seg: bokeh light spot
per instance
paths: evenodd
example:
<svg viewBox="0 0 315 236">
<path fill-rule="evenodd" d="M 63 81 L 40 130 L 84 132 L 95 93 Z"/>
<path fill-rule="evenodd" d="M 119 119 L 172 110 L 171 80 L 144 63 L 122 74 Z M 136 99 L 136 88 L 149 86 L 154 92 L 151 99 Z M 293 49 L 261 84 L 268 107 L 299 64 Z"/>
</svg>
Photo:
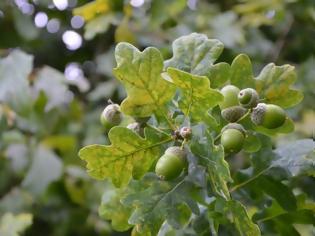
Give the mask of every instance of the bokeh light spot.
<svg viewBox="0 0 315 236">
<path fill-rule="evenodd" d="M 62 39 L 66 46 L 69 50 L 76 50 L 81 47 L 82 43 L 82 38 L 79 34 L 74 31 L 69 30 L 63 33 L 65 34 L 62 35 Z"/>
<path fill-rule="evenodd" d="M 67 9 L 68 5 L 68 0 L 53 0 L 53 2 L 57 9 L 62 11 L 63 10 Z"/>
<path fill-rule="evenodd" d="M 57 19 L 53 19 L 49 20 L 49 21 L 47 25 L 47 31 L 50 33 L 57 33 L 59 31 L 60 27 L 60 21 Z"/>
<path fill-rule="evenodd" d="M 130 4 L 134 7 L 140 7 L 144 4 L 144 0 L 130 0 Z"/>
<path fill-rule="evenodd" d="M 82 27 L 84 24 L 84 19 L 80 16 L 73 16 L 71 20 L 71 25 L 74 29 L 78 29 Z"/>
<path fill-rule="evenodd" d="M 40 28 L 44 28 L 47 24 L 48 20 L 48 17 L 46 13 L 42 12 L 39 12 L 35 15 L 34 22 L 36 26 L 36 27 Z"/>
</svg>

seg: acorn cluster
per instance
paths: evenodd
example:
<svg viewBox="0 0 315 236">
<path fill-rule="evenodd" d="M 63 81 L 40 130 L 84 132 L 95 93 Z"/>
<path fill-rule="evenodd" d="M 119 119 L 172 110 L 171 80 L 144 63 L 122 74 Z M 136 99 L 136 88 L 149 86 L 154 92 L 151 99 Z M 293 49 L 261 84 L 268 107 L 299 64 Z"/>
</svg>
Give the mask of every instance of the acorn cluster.
<svg viewBox="0 0 315 236">
<path fill-rule="evenodd" d="M 284 110 L 279 105 L 261 103 L 260 100 L 259 95 L 255 89 L 249 88 L 241 90 L 237 87 L 232 85 L 227 85 L 221 89 L 221 93 L 224 97 L 223 101 L 219 104 L 222 118 L 229 123 L 222 128 L 220 135 L 220 142 L 223 147 L 226 154 L 233 154 L 240 152 L 243 148 L 247 132 L 243 126 L 239 122 L 248 115 L 250 115 L 251 122 L 255 125 L 270 129 L 275 129 L 281 127 L 285 122 L 287 116 Z M 187 154 L 182 144 L 182 147 L 176 146 L 169 147 L 159 159 L 156 164 L 155 169 L 156 174 L 163 180 L 171 180 L 176 178 L 188 167 Z M 105 127 L 107 131 L 111 128 L 120 124 L 123 120 L 123 116 L 120 110 L 120 106 L 117 104 L 110 103 L 103 111 L 100 118 L 101 123 Z M 134 117 L 135 122 L 128 124 L 127 128 L 143 137 L 144 135 L 144 129 L 150 117 Z M 189 127 L 183 127 L 174 131 L 173 136 L 174 140 L 184 142 L 188 141 L 192 136 L 192 129 Z"/>
<path fill-rule="evenodd" d="M 285 122 L 287 117 L 285 112 L 279 105 L 260 103 L 259 95 L 255 89 L 249 88 L 241 90 L 235 86 L 231 85 L 227 85 L 220 90 L 224 97 L 223 101 L 220 105 L 221 111 L 221 115 L 229 124 L 222 129 L 221 134 L 221 143 L 223 146 L 226 153 L 236 153 L 243 149 L 242 148 L 246 137 L 246 131 L 241 124 L 236 123 L 249 114 L 253 124 L 257 126 L 261 126 L 268 129 L 275 129 L 281 127 Z"/>
</svg>

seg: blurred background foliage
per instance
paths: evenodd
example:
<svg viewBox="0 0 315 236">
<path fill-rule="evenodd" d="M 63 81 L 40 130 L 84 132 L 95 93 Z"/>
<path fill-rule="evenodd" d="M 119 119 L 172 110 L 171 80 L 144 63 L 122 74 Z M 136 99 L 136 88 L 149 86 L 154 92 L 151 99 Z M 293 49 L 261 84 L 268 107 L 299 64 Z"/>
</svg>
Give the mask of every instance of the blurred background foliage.
<svg viewBox="0 0 315 236">
<path fill-rule="evenodd" d="M 44 235 L 97 235 L 124 235 L 111 229 L 110 223 L 100 217 L 97 208 L 102 197 L 104 203 L 111 193 L 111 184 L 94 181 L 87 176 L 83 164 L 77 156 L 78 149 L 87 144 L 108 142 L 103 130 L 99 123 L 99 114 L 109 98 L 116 102 L 121 101 L 125 94 L 118 82 L 113 79 L 112 70 L 114 66 L 113 50 L 117 42 L 127 41 L 142 49 L 148 46 L 157 46 L 166 58 L 170 57 L 171 42 L 178 37 L 193 32 L 203 33 L 222 41 L 226 48 L 219 60 L 229 62 L 239 53 L 246 53 L 251 57 L 256 73 L 267 63 L 273 62 L 279 65 L 288 63 L 296 66 L 298 73 L 298 87 L 304 91 L 305 97 L 301 105 L 289 112 L 296 122 L 296 132 L 289 136 L 277 137 L 274 142 L 285 142 L 290 139 L 303 138 L 314 138 L 315 126 L 315 43 L 315 0 L 159 0 L 97 0 L 93 1 L 81 0 L 0 0 L 0 199 L 0 235 Z M 315 183 L 313 178 L 309 177 L 302 182 L 305 188 Z M 308 189 L 309 196 L 315 201 L 315 188 Z M 12 234 L 7 234 L 8 226 Z"/>
</svg>

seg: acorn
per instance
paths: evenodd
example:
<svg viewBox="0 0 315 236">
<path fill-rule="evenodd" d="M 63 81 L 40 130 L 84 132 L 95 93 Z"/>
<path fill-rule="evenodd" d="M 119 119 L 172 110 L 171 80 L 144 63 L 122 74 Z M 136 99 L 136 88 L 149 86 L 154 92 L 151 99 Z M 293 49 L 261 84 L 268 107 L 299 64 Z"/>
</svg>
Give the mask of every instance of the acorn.
<svg viewBox="0 0 315 236">
<path fill-rule="evenodd" d="M 241 151 L 243 147 L 245 140 L 245 130 L 241 125 L 237 124 L 233 123 L 235 124 L 230 124 L 222 129 L 221 137 L 220 140 L 225 152 L 225 153 L 229 154 L 233 153 L 237 153 Z"/>
<path fill-rule="evenodd" d="M 221 109 L 222 110 L 226 108 L 239 105 L 238 96 L 238 95 L 240 91 L 236 86 L 232 85 L 228 85 L 224 87 L 223 87 L 220 92 L 224 97 L 224 99 L 219 105 Z"/>
<path fill-rule="evenodd" d="M 160 158 L 157 163 L 155 169 L 156 174 L 163 180 L 171 180 L 177 178 L 185 168 L 187 168 L 188 162 L 187 164 L 186 154 L 185 150 L 181 149 L 180 147 L 174 146 L 173 147 L 169 147 L 165 152 Z"/>
<path fill-rule="evenodd" d="M 120 106 L 117 104 L 109 104 L 109 105 L 105 107 L 105 108 L 101 114 L 100 119 L 101 124 L 107 129 L 113 128 L 112 127 L 120 124 L 123 118 L 122 114 L 120 111 Z"/>
<path fill-rule="evenodd" d="M 241 106 L 234 106 L 226 108 L 221 111 L 221 115 L 226 121 L 230 122 L 234 122 L 238 121 L 241 117 L 245 115 L 247 111 L 247 109 L 246 109 Z"/>
<path fill-rule="evenodd" d="M 251 88 L 248 88 L 241 90 L 238 95 L 239 104 L 245 108 L 252 108 L 256 106 L 258 104 L 259 100 L 259 96 L 256 90 Z"/>
<path fill-rule="evenodd" d="M 253 110 L 251 115 L 251 119 L 254 124 L 256 125 L 260 125 L 264 127 L 269 129 L 273 129 L 277 128 L 281 126 L 285 123 L 286 118 L 286 114 L 285 112 L 280 106 L 272 104 L 259 103 Z"/>
<path fill-rule="evenodd" d="M 228 129 L 235 129 L 240 131 L 241 132 L 245 135 L 246 135 L 246 131 L 244 127 L 240 124 L 236 123 L 230 123 L 228 124 L 221 129 L 221 132 L 223 132 Z"/>
</svg>

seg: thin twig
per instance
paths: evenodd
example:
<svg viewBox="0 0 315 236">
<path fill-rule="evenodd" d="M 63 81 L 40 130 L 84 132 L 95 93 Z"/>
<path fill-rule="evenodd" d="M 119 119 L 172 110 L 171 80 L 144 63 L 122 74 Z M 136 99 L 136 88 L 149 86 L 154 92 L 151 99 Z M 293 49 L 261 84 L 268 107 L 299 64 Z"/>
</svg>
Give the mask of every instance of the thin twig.
<svg viewBox="0 0 315 236">
<path fill-rule="evenodd" d="M 287 26 L 283 31 L 278 40 L 276 41 L 275 46 L 272 50 L 270 57 L 271 61 L 276 62 L 278 58 L 282 49 L 283 48 L 287 37 L 292 27 L 294 20 L 293 16 L 292 18 L 291 16 L 288 21 Z"/>
</svg>

